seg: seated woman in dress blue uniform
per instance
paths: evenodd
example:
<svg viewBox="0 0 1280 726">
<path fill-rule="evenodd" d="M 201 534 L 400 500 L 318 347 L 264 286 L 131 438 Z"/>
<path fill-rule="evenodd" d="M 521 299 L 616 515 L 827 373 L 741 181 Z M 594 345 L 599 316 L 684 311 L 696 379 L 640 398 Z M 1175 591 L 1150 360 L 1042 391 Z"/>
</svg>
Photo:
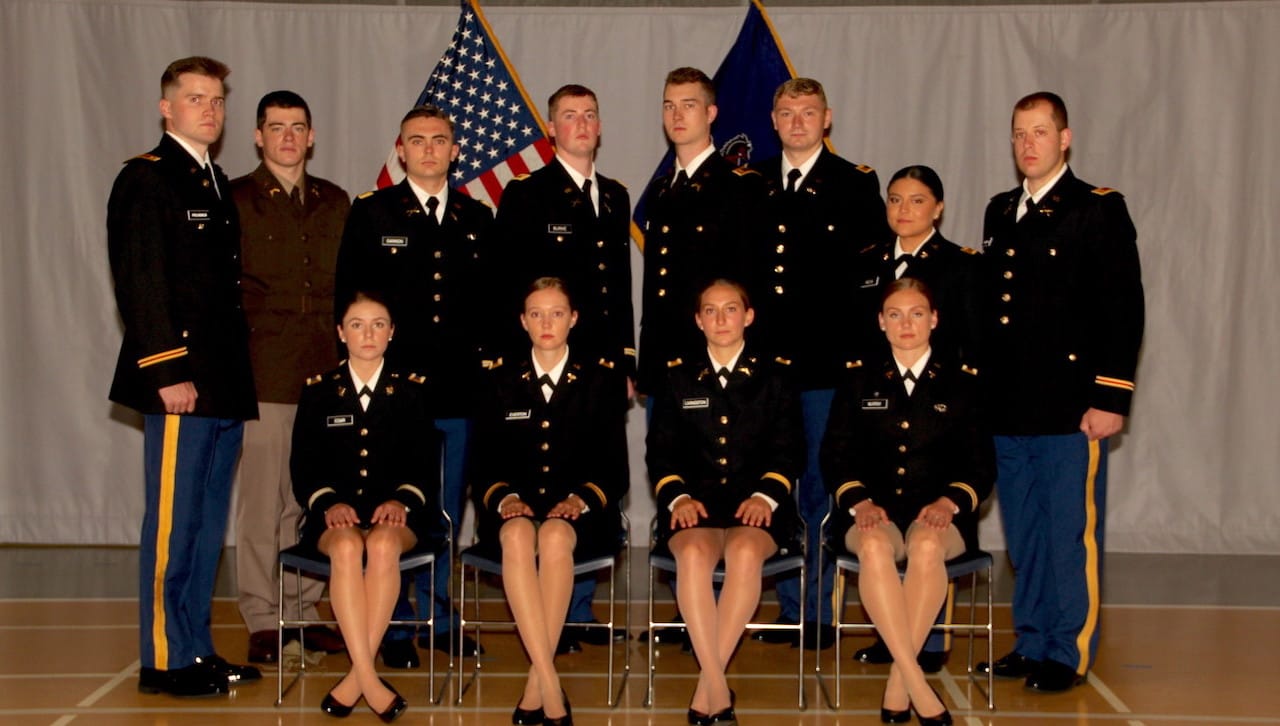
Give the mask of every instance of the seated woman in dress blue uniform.
<svg viewBox="0 0 1280 726">
<path fill-rule="evenodd" d="M 781 362 L 755 354 L 746 344 L 744 335 L 755 316 L 745 289 L 735 281 L 717 280 L 702 290 L 694 320 L 705 336 L 708 348 L 668 362 L 668 384 L 658 388 L 648 435 L 646 461 L 657 501 L 659 546 L 667 546 L 677 562 L 676 595 L 701 672 L 687 713 L 690 725 L 735 722 L 734 699 L 725 679 L 726 668 L 760 599 L 762 564 L 781 548 L 795 546 L 796 517 L 791 478 L 803 462 L 802 428 L 798 400 L 787 384 Z M 722 560 L 726 572 L 718 601 L 713 589 L 712 573 Z"/>
<path fill-rule="evenodd" d="M 978 508 L 993 486 L 994 448 L 981 414 L 977 371 L 931 350 L 930 334 L 939 321 L 928 286 L 915 278 L 902 278 L 887 286 L 878 321 L 888 340 L 892 355 L 880 365 L 851 364 L 852 379 L 837 391 L 822 448 L 823 478 L 836 500 L 830 529 L 860 561 L 859 597 L 894 659 L 882 701 L 881 720 L 886 723 L 908 723 L 913 708 L 922 724 L 951 724 L 951 717 L 915 659 L 947 594 L 946 561 L 975 546 Z M 899 580 L 896 562 L 908 561 L 905 579 Z"/>
<path fill-rule="evenodd" d="M 505 594 L 531 665 L 525 688 L 511 719 L 514 724 L 572 724 L 571 712 L 554 665 L 554 652 L 570 605 L 575 557 L 589 557 L 617 550 L 620 531 L 619 499 L 626 494 L 629 480 L 625 431 L 627 381 L 610 359 L 585 358 L 567 343 L 577 316 L 562 280 L 545 276 L 532 283 L 520 319 L 532 343 L 531 354 L 522 360 L 501 362 L 491 369 L 487 398 L 478 409 L 472 465 L 472 492 L 478 515 L 478 540 L 500 546 Z"/>
<path fill-rule="evenodd" d="M 290 465 L 295 495 L 305 511 L 302 540 L 331 558 L 330 599 L 351 659 L 351 671 L 326 695 L 320 707 L 331 716 L 347 716 L 361 697 L 384 722 L 392 721 L 407 709 L 406 701 L 375 672 L 374 655 L 390 620 L 400 587 L 399 558 L 428 535 L 438 513 L 426 503 L 437 501 L 439 488 L 437 436 L 425 400 L 421 375 L 385 370 L 383 355 L 395 329 L 388 308 L 376 293 L 356 292 L 343 312 L 338 333 L 350 356 L 336 369 L 309 379 L 302 392 L 295 421 Z"/>
</svg>

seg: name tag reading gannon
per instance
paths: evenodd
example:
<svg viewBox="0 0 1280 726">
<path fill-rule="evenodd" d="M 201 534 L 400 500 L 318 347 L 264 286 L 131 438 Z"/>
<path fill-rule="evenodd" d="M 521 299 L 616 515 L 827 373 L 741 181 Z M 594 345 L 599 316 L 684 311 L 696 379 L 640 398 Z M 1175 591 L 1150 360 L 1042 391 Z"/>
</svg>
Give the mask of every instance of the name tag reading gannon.
<svg viewBox="0 0 1280 726">
<path fill-rule="evenodd" d="M 709 408 L 709 398 L 705 397 L 699 397 L 697 398 L 690 398 L 682 399 L 681 404 L 681 408 L 685 410 L 696 409 L 705 409 Z"/>
<path fill-rule="evenodd" d="M 547 225 L 547 232 L 550 234 L 572 234 L 573 232 L 572 224 L 564 223 L 551 223 Z"/>
<path fill-rule="evenodd" d="M 408 241 L 407 237 L 401 236 L 383 236 L 381 239 L 381 245 L 385 247 L 407 247 Z"/>
<path fill-rule="evenodd" d="M 870 399 L 862 399 L 861 404 L 861 410 L 888 410 L 888 398 L 872 398 Z"/>
<path fill-rule="evenodd" d="M 505 421 L 514 421 L 531 419 L 532 409 L 526 409 L 524 410 L 510 410 L 505 413 Z"/>
<path fill-rule="evenodd" d="M 327 427 L 337 427 L 352 426 L 354 423 L 354 417 L 351 415 L 335 415 L 326 417 L 326 423 Z"/>
</svg>

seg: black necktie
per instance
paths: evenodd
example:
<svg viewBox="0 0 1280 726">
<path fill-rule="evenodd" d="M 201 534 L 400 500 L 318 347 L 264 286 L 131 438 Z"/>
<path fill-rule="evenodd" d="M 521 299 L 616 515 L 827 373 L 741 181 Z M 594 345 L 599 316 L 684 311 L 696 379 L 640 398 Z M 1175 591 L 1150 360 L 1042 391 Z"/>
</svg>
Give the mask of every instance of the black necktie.
<svg viewBox="0 0 1280 726">
<path fill-rule="evenodd" d="M 303 198 L 299 188 L 296 184 L 290 192 L 289 196 L 292 203 L 296 206 L 300 208 L 303 206 Z"/>
<path fill-rule="evenodd" d="M 556 387 L 556 383 L 552 380 L 549 374 L 544 374 L 538 378 L 538 382 L 543 386 L 545 386 L 554 391 Z"/>
<path fill-rule="evenodd" d="M 1033 215 L 1037 211 L 1038 207 L 1037 203 L 1030 197 L 1028 197 L 1025 203 L 1026 211 L 1023 218 Z"/>
<path fill-rule="evenodd" d="M 586 179 L 582 186 L 582 192 L 586 197 L 590 206 L 592 207 L 594 214 L 595 208 L 591 198 L 592 181 L 590 179 Z"/>
<path fill-rule="evenodd" d="M 793 193 L 797 191 L 797 186 L 802 174 L 801 170 L 794 168 L 788 172 L 787 179 L 787 184 L 786 191 L 789 193 Z"/>
<path fill-rule="evenodd" d="M 721 380 L 722 386 L 726 386 L 732 372 L 726 367 L 720 367 L 717 371 L 717 375 Z"/>
<path fill-rule="evenodd" d="M 913 255 L 904 253 L 896 258 L 894 267 L 896 277 L 900 278 L 906 275 L 909 270 L 914 257 Z M 899 268 L 902 268 L 901 275 L 896 272 Z"/>
<path fill-rule="evenodd" d="M 681 169 L 676 176 L 673 188 L 675 190 L 682 190 L 688 186 L 689 178 L 685 170 Z"/>
<path fill-rule="evenodd" d="M 439 198 L 432 196 L 428 198 L 426 203 L 429 221 L 432 225 L 438 224 L 437 211 L 439 204 Z"/>
<path fill-rule="evenodd" d="M 904 380 L 916 381 L 917 377 L 911 369 L 907 369 L 902 376 Z"/>
<path fill-rule="evenodd" d="M 371 401 L 372 395 L 371 389 L 366 385 L 361 388 L 358 394 L 358 398 L 361 400 L 362 408 L 367 410 L 367 407 Z"/>
</svg>

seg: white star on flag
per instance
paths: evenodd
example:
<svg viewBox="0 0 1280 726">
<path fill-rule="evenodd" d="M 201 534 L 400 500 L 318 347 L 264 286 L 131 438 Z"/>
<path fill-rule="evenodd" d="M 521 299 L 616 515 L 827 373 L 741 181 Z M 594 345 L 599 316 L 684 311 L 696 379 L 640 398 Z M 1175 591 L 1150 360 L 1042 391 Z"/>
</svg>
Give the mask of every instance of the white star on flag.
<svg viewBox="0 0 1280 726">
<path fill-rule="evenodd" d="M 461 14 L 453 38 L 432 72 L 415 105 L 432 104 L 449 113 L 455 123 L 455 140 L 460 146 L 459 157 L 450 173 L 450 185 L 496 208 L 506 183 L 516 176 L 529 173 L 545 165 L 555 154 L 542 120 L 524 90 L 477 5 L 471 0 L 461 0 Z M 405 175 L 394 146 L 378 176 L 377 187 L 381 188 L 401 182 Z M 521 128 L 523 136 L 503 135 L 495 127 Z"/>
</svg>

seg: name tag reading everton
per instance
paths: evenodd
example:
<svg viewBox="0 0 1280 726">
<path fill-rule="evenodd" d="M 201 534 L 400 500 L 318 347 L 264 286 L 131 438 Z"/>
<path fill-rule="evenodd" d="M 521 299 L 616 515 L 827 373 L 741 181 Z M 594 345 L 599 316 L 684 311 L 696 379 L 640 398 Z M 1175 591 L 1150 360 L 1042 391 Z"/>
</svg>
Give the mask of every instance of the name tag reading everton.
<svg viewBox="0 0 1280 726">
<path fill-rule="evenodd" d="M 872 398 L 870 399 L 862 399 L 861 404 L 861 410 L 888 410 L 888 399 L 884 398 Z"/>
<path fill-rule="evenodd" d="M 696 409 L 705 409 L 709 408 L 709 398 L 705 397 L 700 397 L 696 398 L 684 398 L 681 403 L 681 408 L 685 410 Z"/>
<path fill-rule="evenodd" d="M 207 210 L 187 210 L 187 217 L 188 221 L 208 221 L 210 218 L 210 212 Z"/>
<path fill-rule="evenodd" d="M 354 417 L 351 415 L 335 415 L 326 417 L 327 427 L 339 427 L 352 426 L 354 423 Z"/>
<path fill-rule="evenodd" d="M 864 289 L 877 287 L 879 283 L 879 276 L 864 280 L 859 286 Z"/>
<path fill-rule="evenodd" d="M 573 234 L 572 224 L 564 223 L 552 223 L 547 225 L 547 230 L 549 234 Z"/>
<path fill-rule="evenodd" d="M 383 236 L 381 239 L 382 246 L 387 247 L 407 247 L 408 241 L 407 237 L 399 236 Z"/>
<path fill-rule="evenodd" d="M 526 409 L 524 410 L 510 410 L 506 412 L 505 419 L 507 421 L 511 421 L 526 420 L 531 418 L 531 409 Z"/>
</svg>

